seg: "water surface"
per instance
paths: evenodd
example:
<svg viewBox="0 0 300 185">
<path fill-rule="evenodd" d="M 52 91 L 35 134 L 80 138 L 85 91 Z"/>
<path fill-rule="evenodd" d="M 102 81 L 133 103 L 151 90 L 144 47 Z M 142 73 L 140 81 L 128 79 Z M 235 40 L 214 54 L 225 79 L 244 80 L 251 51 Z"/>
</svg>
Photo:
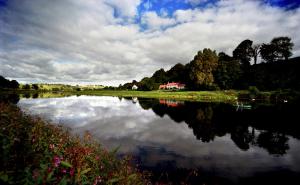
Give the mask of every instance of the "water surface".
<svg viewBox="0 0 300 185">
<path fill-rule="evenodd" d="M 62 124 L 71 128 L 76 133 L 81 134 L 88 131 L 100 141 L 105 147 L 112 149 L 119 147 L 119 155 L 132 155 L 141 169 L 150 171 L 154 174 L 153 180 L 170 181 L 176 184 L 184 181 L 193 184 L 279 184 L 284 184 L 300 179 L 300 146 L 299 111 L 295 105 L 252 105 L 251 109 L 246 109 L 229 104 L 221 103 L 206 103 L 151 99 L 147 99 L 89 96 L 72 96 L 61 98 L 47 98 L 21 99 L 18 104 L 22 109 L 32 114 L 40 116 L 56 124 Z"/>
</svg>

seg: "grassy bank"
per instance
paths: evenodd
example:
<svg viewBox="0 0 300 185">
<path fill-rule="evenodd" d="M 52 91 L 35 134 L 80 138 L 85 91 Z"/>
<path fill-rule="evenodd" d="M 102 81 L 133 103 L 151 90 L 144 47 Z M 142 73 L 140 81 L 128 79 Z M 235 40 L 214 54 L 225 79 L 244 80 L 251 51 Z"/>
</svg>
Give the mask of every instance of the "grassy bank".
<svg viewBox="0 0 300 185">
<path fill-rule="evenodd" d="M 231 101 L 236 99 L 238 94 L 234 91 L 130 91 L 122 90 L 124 91 L 114 90 L 102 90 L 100 91 L 83 91 L 77 92 L 78 94 L 87 95 L 108 96 L 129 97 L 138 97 L 149 98 L 170 99 L 183 100 L 204 101 Z"/>
<path fill-rule="evenodd" d="M 110 152 L 101 147 L 96 141 L 94 141 L 88 133 L 82 138 L 73 136 L 64 128 L 47 123 L 41 119 L 32 117 L 25 114 L 17 107 L 13 105 L 5 103 L 0 103 L 0 137 L 1 149 L 0 184 L 145 184 L 149 183 L 145 179 L 145 175 L 140 172 L 129 163 L 130 159 L 126 158 L 121 160 L 116 158 L 115 151 Z"/>
</svg>

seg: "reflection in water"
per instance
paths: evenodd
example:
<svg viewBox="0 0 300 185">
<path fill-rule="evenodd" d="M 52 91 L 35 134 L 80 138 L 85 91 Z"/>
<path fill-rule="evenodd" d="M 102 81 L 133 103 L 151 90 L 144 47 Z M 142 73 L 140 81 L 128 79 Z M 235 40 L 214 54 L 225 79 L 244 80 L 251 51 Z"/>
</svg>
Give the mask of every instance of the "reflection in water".
<svg viewBox="0 0 300 185">
<path fill-rule="evenodd" d="M 74 96 L 66 98 L 28 99 L 21 99 L 18 105 L 31 113 L 39 115 L 56 123 L 62 123 L 70 127 L 79 134 L 88 130 L 106 146 L 111 149 L 120 146 L 119 155 L 132 154 L 143 169 L 151 170 L 155 174 L 160 174 L 153 177 L 161 180 L 168 179 L 175 182 L 188 179 L 189 182 L 197 184 L 204 183 L 208 184 L 241 183 L 247 182 L 256 183 L 255 179 L 264 180 L 276 179 L 275 183 L 280 182 L 280 178 L 285 179 L 285 184 L 290 180 L 297 179 L 300 172 L 300 141 L 300 131 L 297 120 L 299 112 L 293 105 L 275 106 L 255 106 L 250 110 L 236 111 L 236 107 L 229 104 L 219 103 L 208 103 L 165 101 L 153 99 L 142 99 L 103 97 L 82 96 L 78 97 Z M 275 173 L 277 178 L 268 178 Z"/>
</svg>

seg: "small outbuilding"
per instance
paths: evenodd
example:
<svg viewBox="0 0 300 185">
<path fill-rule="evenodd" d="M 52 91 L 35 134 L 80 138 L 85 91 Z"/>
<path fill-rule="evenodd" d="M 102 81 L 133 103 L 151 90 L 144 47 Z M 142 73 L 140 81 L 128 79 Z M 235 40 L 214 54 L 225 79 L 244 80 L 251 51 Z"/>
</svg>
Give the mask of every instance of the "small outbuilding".
<svg viewBox="0 0 300 185">
<path fill-rule="evenodd" d="M 138 88 L 138 86 L 137 85 L 133 85 L 132 88 L 132 90 L 137 90 Z"/>
</svg>

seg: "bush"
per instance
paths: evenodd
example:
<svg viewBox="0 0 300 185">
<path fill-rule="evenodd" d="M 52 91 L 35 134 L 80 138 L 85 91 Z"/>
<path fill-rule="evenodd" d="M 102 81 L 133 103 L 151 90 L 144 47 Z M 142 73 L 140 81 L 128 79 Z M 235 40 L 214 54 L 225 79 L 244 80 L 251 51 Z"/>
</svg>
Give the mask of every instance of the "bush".
<svg viewBox="0 0 300 185">
<path fill-rule="evenodd" d="M 248 90 L 250 95 L 250 98 L 254 98 L 258 95 L 259 95 L 260 92 L 256 86 L 250 86 Z"/>
</svg>

